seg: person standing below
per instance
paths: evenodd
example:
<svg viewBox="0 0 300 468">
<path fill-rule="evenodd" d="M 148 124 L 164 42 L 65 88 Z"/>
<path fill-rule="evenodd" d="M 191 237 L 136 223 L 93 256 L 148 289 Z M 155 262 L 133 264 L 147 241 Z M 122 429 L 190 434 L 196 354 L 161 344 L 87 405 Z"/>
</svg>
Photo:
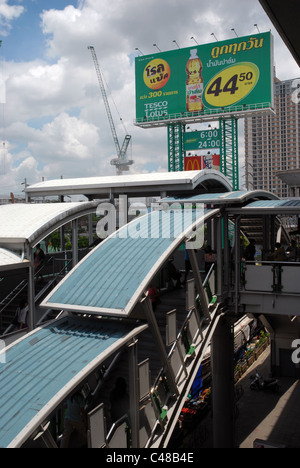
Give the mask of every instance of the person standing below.
<svg viewBox="0 0 300 468">
<path fill-rule="evenodd" d="M 86 416 L 84 410 L 84 401 L 83 397 L 80 392 L 76 392 L 67 402 L 67 408 L 65 416 L 64 425 L 64 431 L 60 446 L 60 448 L 70 448 L 70 440 L 73 433 L 76 433 L 77 437 L 77 444 L 79 447 L 85 447 L 87 444 Z"/>
<path fill-rule="evenodd" d="M 36 276 L 37 274 L 37 279 L 39 278 L 43 279 L 41 273 L 40 273 L 43 266 L 44 265 L 45 255 L 42 249 L 41 248 L 40 244 L 37 244 L 35 253 L 34 254 L 34 271 Z"/>
<path fill-rule="evenodd" d="M 17 315 L 18 329 L 20 330 L 26 328 L 28 328 L 27 321 L 28 308 L 28 304 L 26 300 L 24 299 L 22 300 L 21 300 L 18 308 L 17 309 Z"/>
<path fill-rule="evenodd" d="M 187 280 L 189 273 L 192 269 L 189 257 L 188 250 L 189 249 L 185 248 L 184 263 L 185 261 L 185 269 L 184 284 L 188 281 Z"/>
<path fill-rule="evenodd" d="M 255 244 L 256 246 L 256 243 L 254 239 L 251 239 L 245 250 L 245 260 L 248 261 L 254 261 L 255 259 L 256 249 Z"/>
<path fill-rule="evenodd" d="M 299 255 L 297 246 L 295 240 L 292 240 L 286 251 L 286 253 L 288 257 L 289 260 L 296 262 L 298 258 Z"/>
<path fill-rule="evenodd" d="M 286 261 L 287 259 L 284 247 L 281 246 L 281 243 L 277 242 L 275 245 L 275 251 L 273 255 L 273 260 L 278 262 L 282 261 Z"/>
<path fill-rule="evenodd" d="M 160 301 L 159 297 L 159 293 L 155 285 L 152 282 L 149 287 L 147 291 L 149 299 L 151 300 L 153 310 L 154 312 L 156 308 Z"/>
</svg>

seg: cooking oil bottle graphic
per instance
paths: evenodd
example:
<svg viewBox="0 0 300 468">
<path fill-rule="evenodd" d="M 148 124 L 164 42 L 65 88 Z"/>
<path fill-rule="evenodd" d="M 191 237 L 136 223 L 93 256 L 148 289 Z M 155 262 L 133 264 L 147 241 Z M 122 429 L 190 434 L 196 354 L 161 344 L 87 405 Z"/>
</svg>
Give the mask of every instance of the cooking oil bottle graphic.
<svg viewBox="0 0 300 468">
<path fill-rule="evenodd" d="M 203 83 L 202 72 L 203 66 L 201 61 L 197 55 L 197 49 L 191 49 L 190 52 L 190 57 L 187 63 L 186 68 L 187 77 L 186 84 L 186 108 L 188 112 L 199 112 L 203 110 L 204 106 L 202 101 L 203 87 Z"/>
</svg>

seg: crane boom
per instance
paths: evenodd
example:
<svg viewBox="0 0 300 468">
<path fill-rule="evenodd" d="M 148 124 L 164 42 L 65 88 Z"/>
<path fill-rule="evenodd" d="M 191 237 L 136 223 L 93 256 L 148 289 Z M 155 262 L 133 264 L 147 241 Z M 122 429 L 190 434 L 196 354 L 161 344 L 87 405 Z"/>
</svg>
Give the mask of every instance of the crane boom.
<svg viewBox="0 0 300 468">
<path fill-rule="evenodd" d="M 89 46 L 88 48 L 91 52 L 95 67 L 101 92 L 105 106 L 109 122 L 113 138 L 116 148 L 117 152 L 117 156 L 120 157 L 120 147 L 115 128 L 111 113 L 109 104 L 105 90 L 104 84 L 102 76 L 95 51 L 93 46 Z"/>
<path fill-rule="evenodd" d="M 127 149 L 131 139 L 131 135 L 126 135 L 123 143 L 121 148 L 120 146 L 117 135 L 112 116 L 109 104 L 106 93 L 103 79 L 102 75 L 95 50 L 93 46 L 88 46 L 88 48 L 91 52 L 97 75 L 100 88 L 105 106 L 111 130 L 117 153 L 117 157 L 110 162 L 117 167 L 117 172 L 121 174 L 122 170 L 128 170 L 133 161 L 131 159 L 130 161 L 126 160 L 126 155 Z"/>
</svg>

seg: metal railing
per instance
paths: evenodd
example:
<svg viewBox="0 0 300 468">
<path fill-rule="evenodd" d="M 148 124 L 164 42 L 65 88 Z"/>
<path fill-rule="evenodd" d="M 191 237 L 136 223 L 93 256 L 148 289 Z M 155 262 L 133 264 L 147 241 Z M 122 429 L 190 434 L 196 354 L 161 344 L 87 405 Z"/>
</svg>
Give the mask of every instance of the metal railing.
<svg viewBox="0 0 300 468">
<path fill-rule="evenodd" d="M 183 112 L 170 114 L 166 113 L 162 115 L 147 117 L 146 116 L 135 119 L 134 124 L 137 126 L 145 127 L 158 126 L 165 126 L 170 123 L 174 123 L 176 121 L 183 121 L 186 123 L 191 123 L 199 120 L 199 117 L 208 121 L 212 118 L 229 116 L 232 117 L 232 114 L 237 114 L 241 117 L 260 111 L 260 112 L 264 111 L 269 112 L 273 111 L 272 104 L 269 102 L 264 102 L 262 103 L 246 105 L 239 105 L 227 107 L 223 107 L 212 109 L 204 109 L 204 111 L 198 112 Z"/>
<path fill-rule="evenodd" d="M 187 311 L 187 316 L 168 354 L 168 359 L 175 375 L 175 381 L 177 386 L 182 379 L 187 382 L 191 380 L 190 384 L 192 385 L 192 380 L 188 366 L 190 361 L 194 354 L 196 349 L 201 343 L 207 339 L 209 340 L 209 335 L 204 338 L 202 334 L 203 328 L 207 323 L 206 317 L 202 313 L 201 307 L 198 307 L 199 296 L 197 295 L 195 299 L 195 307 Z M 151 389 L 149 394 L 156 417 L 156 426 L 159 425 L 163 432 L 168 420 L 167 416 L 169 403 L 174 396 L 170 389 L 164 368 L 162 368 L 159 373 Z M 215 296 L 211 288 L 211 280 L 215 272 L 215 265 L 212 265 L 203 283 L 207 295 L 208 303 L 211 305 L 215 304 Z M 146 445 L 148 447 L 151 443 L 151 436 Z M 154 426 L 152 433 L 154 433 Z"/>
<path fill-rule="evenodd" d="M 242 262 L 241 274 L 242 282 L 242 287 L 244 291 L 253 291 L 278 294 L 283 293 L 295 295 L 300 293 L 299 287 L 300 281 L 300 262 L 296 262 L 282 261 L 278 262 L 272 261 L 259 261 L 255 262 Z"/>
</svg>

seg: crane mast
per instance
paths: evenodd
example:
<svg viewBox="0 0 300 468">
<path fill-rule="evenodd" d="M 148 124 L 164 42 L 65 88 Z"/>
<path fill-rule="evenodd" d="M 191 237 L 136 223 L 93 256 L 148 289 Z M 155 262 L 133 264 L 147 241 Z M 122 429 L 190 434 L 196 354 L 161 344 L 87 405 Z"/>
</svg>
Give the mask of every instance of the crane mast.
<svg viewBox="0 0 300 468">
<path fill-rule="evenodd" d="M 102 75 L 95 50 L 93 46 L 88 46 L 88 48 L 91 52 L 97 76 L 107 115 L 116 149 L 117 154 L 117 158 L 111 159 L 111 164 L 116 166 L 117 174 L 121 174 L 123 170 L 124 171 L 129 171 L 129 165 L 133 164 L 132 160 L 126 160 L 126 154 L 129 144 L 131 140 L 131 135 L 126 135 L 123 143 L 121 148 L 120 146 L 116 131 L 111 112 L 105 89 L 104 83 Z"/>
</svg>

